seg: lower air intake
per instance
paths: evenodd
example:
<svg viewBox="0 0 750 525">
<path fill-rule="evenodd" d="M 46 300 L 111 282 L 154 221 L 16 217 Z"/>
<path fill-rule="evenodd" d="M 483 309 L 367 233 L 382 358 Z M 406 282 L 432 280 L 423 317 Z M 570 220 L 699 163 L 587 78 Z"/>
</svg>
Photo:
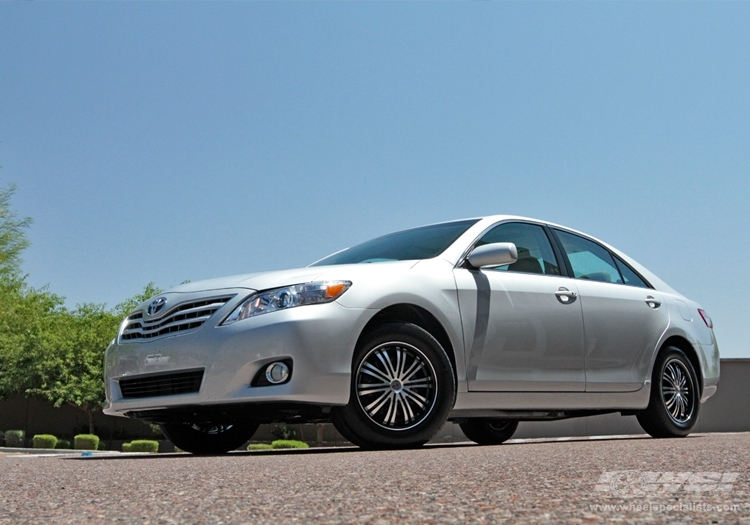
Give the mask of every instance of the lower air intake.
<svg viewBox="0 0 750 525">
<path fill-rule="evenodd" d="M 200 389 L 205 369 L 153 374 L 123 378 L 118 381 L 122 395 L 124 399 L 168 396 L 193 393 L 197 393 Z"/>
</svg>

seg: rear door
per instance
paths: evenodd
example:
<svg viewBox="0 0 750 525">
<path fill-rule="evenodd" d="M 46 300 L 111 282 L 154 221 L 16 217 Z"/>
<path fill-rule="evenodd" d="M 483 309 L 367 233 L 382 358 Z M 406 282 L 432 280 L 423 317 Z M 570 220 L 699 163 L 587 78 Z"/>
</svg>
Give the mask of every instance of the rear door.
<svg viewBox="0 0 750 525">
<path fill-rule="evenodd" d="M 668 310 L 661 295 L 649 286 L 647 282 L 615 255 L 594 241 L 566 231 L 555 229 L 554 233 L 558 238 L 579 291 L 584 323 L 586 388 L 587 392 L 630 391 L 638 390 L 648 378 L 649 365 L 657 343 L 668 326 L 669 318 Z"/>
</svg>

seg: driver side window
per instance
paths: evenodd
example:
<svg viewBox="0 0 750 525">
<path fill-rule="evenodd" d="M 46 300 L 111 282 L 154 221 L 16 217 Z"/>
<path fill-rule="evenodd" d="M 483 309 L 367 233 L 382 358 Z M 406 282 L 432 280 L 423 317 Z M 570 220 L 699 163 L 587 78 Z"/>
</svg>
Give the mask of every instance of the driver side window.
<svg viewBox="0 0 750 525">
<path fill-rule="evenodd" d="M 531 273 L 549 275 L 560 275 L 560 270 L 548 238 L 543 228 L 537 225 L 517 222 L 499 224 L 489 231 L 477 242 L 476 246 L 493 243 L 504 242 L 510 242 L 515 244 L 518 251 L 518 260 L 514 263 L 491 268 L 492 270 Z"/>
</svg>

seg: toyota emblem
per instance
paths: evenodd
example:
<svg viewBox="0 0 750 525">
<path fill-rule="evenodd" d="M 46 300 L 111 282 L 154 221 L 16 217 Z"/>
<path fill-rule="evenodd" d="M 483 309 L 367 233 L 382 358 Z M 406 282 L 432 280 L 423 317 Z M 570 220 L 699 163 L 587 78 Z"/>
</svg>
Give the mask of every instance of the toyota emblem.
<svg viewBox="0 0 750 525">
<path fill-rule="evenodd" d="M 148 316 L 153 316 L 160 312 L 163 309 L 167 302 L 167 299 L 164 297 L 159 297 L 151 302 L 148 306 L 146 312 Z"/>
</svg>

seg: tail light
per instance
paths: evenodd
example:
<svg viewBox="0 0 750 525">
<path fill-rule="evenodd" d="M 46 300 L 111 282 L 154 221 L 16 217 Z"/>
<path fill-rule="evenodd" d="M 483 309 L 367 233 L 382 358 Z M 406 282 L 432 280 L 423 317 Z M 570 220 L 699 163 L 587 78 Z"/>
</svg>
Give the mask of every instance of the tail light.
<svg viewBox="0 0 750 525">
<path fill-rule="evenodd" d="M 703 310 L 698 308 L 698 312 L 701 317 L 708 328 L 713 329 L 713 323 L 711 317 Z"/>
</svg>

